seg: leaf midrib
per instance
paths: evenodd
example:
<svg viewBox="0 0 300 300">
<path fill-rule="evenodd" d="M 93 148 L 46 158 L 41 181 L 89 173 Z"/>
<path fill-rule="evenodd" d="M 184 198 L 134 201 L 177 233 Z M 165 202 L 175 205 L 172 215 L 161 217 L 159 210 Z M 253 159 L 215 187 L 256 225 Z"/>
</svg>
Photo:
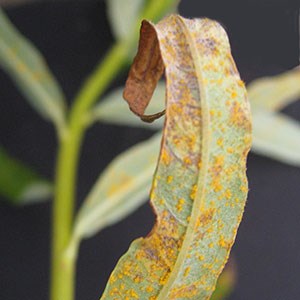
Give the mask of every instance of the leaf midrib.
<svg viewBox="0 0 300 300">
<path fill-rule="evenodd" d="M 204 200 L 205 195 L 204 193 L 208 171 L 209 159 L 209 155 L 210 133 L 208 129 L 210 124 L 209 108 L 209 104 L 207 100 L 206 90 L 203 83 L 202 72 L 198 62 L 200 62 L 200 57 L 197 52 L 196 47 L 187 27 L 181 17 L 179 17 L 184 32 L 189 45 L 197 77 L 199 88 L 202 116 L 202 124 L 201 129 L 202 133 L 201 138 L 202 141 L 201 146 L 201 158 L 202 166 L 199 172 L 197 187 L 198 187 L 191 214 L 190 222 L 188 224 L 183 243 L 173 269 L 167 282 L 159 293 L 157 299 L 158 300 L 163 300 L 167 299 L 168 294 L 172 287 L 177 277 L 190 246 L 195 228 L 197 217 Z"/>
</svg>

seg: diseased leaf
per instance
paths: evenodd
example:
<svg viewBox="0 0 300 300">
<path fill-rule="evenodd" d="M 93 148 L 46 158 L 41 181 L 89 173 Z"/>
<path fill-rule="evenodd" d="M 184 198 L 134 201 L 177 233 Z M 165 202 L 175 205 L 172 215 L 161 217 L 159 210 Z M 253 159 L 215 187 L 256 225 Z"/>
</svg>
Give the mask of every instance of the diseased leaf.
<svg viewBox="0 0 300 300">
<path fill-rule="evenodd" d="M 0 9 L 0 65 L 10 76 L 34 108 L 45 118 L 53 121 L 59 129 L 64 125 L 65 104 L 65 100 L 62 92 L 58 84 L 48 68 L 43 58 L 36 48 L 16 30 L 14 26 L 9 20 L 1 8 Z"/>
<path fill-rule="evenodd" d="M 4 197 L 8 201 L 13 204 L 17 205 L 21 205 L 29 203 L 38 202 L 46 199 L 50 197 L 52 193 L 52 187 L 50 183 L 44 179 L 40 178 L 31 168 L 25 165 L 9 155 L 1 146 L 0 148 L 0 195 Z"/>
<path fill-rule="evenodd" d="M 109 94 L 98 104 L 94 108 L 91 113 L 91 122 L 94 122 L 96 120 L 101 122 L 108 123 L 123 125 L 144 127 L 152 130 L 155 129 L 161 129 L 163 124 L 163 117 L 150 125 L 144 122 L 137 118 L 128 110 L 128 106 L 122 98 L 123 89 L 119 88 Z M 147 109 L 147 114 L 153 114 L 159 111 L 163 111 L 165 107 L 164 105 L 165 91 L 165 82 L 159 82 L 155 91 L 153 95 L 149 106 Z"/>
<path fill-rule="evenodd" d="M 247 88 L 250 101 L 253 108 L 256 109 L 263 108 L 272 111 L 279 110 L 286 106 L 294 101 L 299 100 L 300 96 L 300 66 L 289 71 L 276 76 L 260 78 L 250 83 Z"/>
<path fill-rule="evenodd" d="M 240 79 L 231 55 L 226 33 L 218 23 L 207 19 L 188 20 L 178 16 L 170 16 L 155 26 L 144 21 L 142 25 L 139 52 L 132 68 L 136 73 L 131 72 L 129 82 L 135 82 L 135 86 L 129 85 L 131 89 L 144 88 L 141 73 L 156 70 L 147 56 L 160 62 L 153 50 L 159 51 L 164 65 L 167 82 L 167 99 L 166 118 L 160 155 L 151 191 L 151 201 L 157 216 L 156 224 L 148 237 L 139 239 L 133 242 L 128 251 L 119 261 L 109 280 L 101 299 L 154 299 L 158 300 L 175 299 L 209 299 L 215 287 L 217 279 L 223 268 L 234 240 L 242 215 L 247 194 L 247 181 L 245 173 L 246 157 L 250 147 L 251 137 L 250 111 L 243 82 Z M 147 60 L 152 67 L 147 69 L 141 64 Z M 158 79 L 157 74 L 152 74 L 154 78 Z M 159 65 L 158 72 L 162 69 Z"/>
<path fill-rule="evenodd" d="M 280 113 L 269 112 L 262 110 L 256 110 L 253 114 L 253 134 L 255 138 L 253 140 L 253 146 L 252 148 L 255 153 L 261 154 L 293 165 L 300 166 L 300 123 L 285 115 Z"/>
<path fill-rule="evenodd" d="M 300 97 L 300 69 L 298 67 L 285 73 L 272 77 L 258 79 L 248 85 L 248 89 L 249 99 L 252 104 L 253 126 L 253 145 L 252 150 L 256 153 L 293 165 L 300 165 L 300 123 L 281 113 L 274 112 L 276 110 L 281 109 L 285 106 L 296 100 Z M 143 126 L 148 129 L 160 129 L 162 125 L 162 120 L 157 120 L 152 127 L 149 124 L 141 122 L 131 114 L 124 112 L 125 105 L 117 100 L 120 96 L 113 100 L 114 95 L 111 95 L 112 99 L 109 100 L 110 106 L 105 100 L 103 107 L 108 106 L 106 118 L 111 122 L 115 123 L 119 122 L 126 125 L 142 127 Z M 164 108 L 162 104 L 156 105 L 158 102 L 154 94 L 153 98 L 155 109 L 150 112 L 160 111 Z M 157 89 L 161 89 L 160 84 Z M 102 114 L 104 115 L 104 109 Z"/>
<path fill-rule="evenodd" d="M 157 133 L 155 136 L 144 142 L 139 143 L 123 153 L 113 160 L 105 171 L 100 176 L 81 208 L 75 222 L 75 227 L 73 240 L 78 240 L 84 237 L 88 237 L 107 226 L 116 223 L 127 216 L 145 202 L 148 196 L 152 178 L 157 160 L 159 150 L 161 135 Z M 138 178 L 135 174 L 139 174 Z"/>
</svg>

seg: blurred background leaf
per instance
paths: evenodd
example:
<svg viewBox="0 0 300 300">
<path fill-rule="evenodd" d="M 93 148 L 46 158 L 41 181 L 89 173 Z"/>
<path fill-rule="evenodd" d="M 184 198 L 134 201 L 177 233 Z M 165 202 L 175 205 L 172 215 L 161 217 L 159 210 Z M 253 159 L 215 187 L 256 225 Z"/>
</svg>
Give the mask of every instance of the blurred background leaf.
<svg viewBox="0 0 300 300">
<path fill-rule="evenodd" d="M 65 101 L 64 96 L 56 80 L 48 68 L 43 58 L 36 48 L 25 38 L 23 37 L 5 15 L 4 11 L 0 7 L 0 66 L 5 70 L 21 91 L 29 102 L 45 119 L 52 120 L 59 129 L 64 128 L 65 119 Z"/>
<path fill-rule="evenodd" d="M 247 86 L 249 98 L 251 99 L 251 104 L 253 109 L 265 109 L 273 111 L 277 111 L 297 100 L 299 100 L 300 96 L 300 67 L 298 67 L 288 71 L 272 77 L 265 77 L 257 79 L 252 82 Z"/>
<path fill-rule="evenodd" d="M 42 178 L 33 170 L 28 166 L 22 163 L 11 156 L 0 146 L 0 193 L 2 197 L 10 203 L 16 205 L 21 205 L 36 202 L 42 201 L 48 199 L 52 194 L 52 187 L 50 183 L 46 180 Z"/>
<path fill-rule="evenodd" d="M 115 158 L 104 171 L 96 182 L 94 186 L 81 207 L 75 221 L 73 236 L 77 238 L 90 237 L 107 226 L 115 223 L 125 218 L 143 204 L 147 200 L 151 185 L 153 172 L 154 173 L 160 147 L 161 134 L 156 134 L 148 140 L 137 144 Z"/>
<path fill-rule="evenodd" d="M 248 85 L 248 94 L 252 106 L 253 124 L 253 145 L 252 150 L 257 153 L 280 161 L 291 165 L 300 166 L 300 122 L 278 111 L 300 98 L 300 68 L 298 67 L 288 71 L 272 77 L 266 77 L 255 80 Z"/>
<path fill-rule="evenodd" d="M 232 292 L 236 284 L 236 280 L 237 276 L 236 267 L 235 261 L 234 261 L 231 256 L 230 258 L 224 269 L 221 274 L 217 282 L 217 285 L 215 290 L 210 300 L 224 300 L 228 298 Z"/>
<path fill-rule="evenodd" d="M 252 149 L 255 153 L 267 156 L 292 165 L 300 166 L 300 123 L 297 121 L 281 113 L 269 112 L 261 110 L 253 110 L 253 137 L 254 135 Z"/>
<path fill-rule="evenodd" d="M 148 129 L 153 130 L 161 129 L 163 125 L 164 118 L 161 118 L 150 124 L 145 122 L 141 121 L 139 117 L 130 112 L 127 102 L 123 98 L 123 87 L 114 90 L 110 93 L 102 100 L 95 106 L 91 112 L 90 118 L 90 122 L 98 121 L 108 123 L 131 126 L 144 127 Z M 162 81 L 158 83 L 158 84 L 147 109 L 145 114 L 154 114 L 161 111 L 165 109 L 165 83 Z"/>
<path fill-rule="evenodd" d="M 146 1 L 144 0 L 107 0 L 107 8 L 108 16 L 112 30 L 114 35 L 117 40 L 123 40 L 131 38 L 133 30 L 135 30 L 136 24 Z"/>
</svg>

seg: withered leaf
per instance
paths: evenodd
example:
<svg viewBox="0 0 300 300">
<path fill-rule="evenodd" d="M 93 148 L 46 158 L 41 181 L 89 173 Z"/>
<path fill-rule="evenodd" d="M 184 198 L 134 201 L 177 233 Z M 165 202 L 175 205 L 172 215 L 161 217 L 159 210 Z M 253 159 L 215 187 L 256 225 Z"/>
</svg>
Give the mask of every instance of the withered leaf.
<svg viewBox="0 0 300 300">
<path fill-rule="evenodd" d="M 216 22 L 206 19 L 191 20 L 173 15 L 154 25 L 145 21 L 142 25 L 140 46 L 126 85 L 125 96 L 128 100 L 132 110 L 141 116 L 150 99 L 156 84 L 164 68 L 167 88 L 166 115 L 160 154 L 151 192 L 151 202 L 156 214 L 156 224 L 148 237 L 138 239 L 132 243 L 127 253 L 121 258 L 111 276 L 101 299 L 155 299 L 159 300 L 174 299 L 190 299 L 199 300 L 209 299 L 215 287 L 218 277 L 225 265 L 242 216 L 247 195 L 246 158 L 251 142 L 251 127 L 249 106 L 244 85 L 240 78 L 232 58 L 227 36 L 223 28 Z"/>
</svg>

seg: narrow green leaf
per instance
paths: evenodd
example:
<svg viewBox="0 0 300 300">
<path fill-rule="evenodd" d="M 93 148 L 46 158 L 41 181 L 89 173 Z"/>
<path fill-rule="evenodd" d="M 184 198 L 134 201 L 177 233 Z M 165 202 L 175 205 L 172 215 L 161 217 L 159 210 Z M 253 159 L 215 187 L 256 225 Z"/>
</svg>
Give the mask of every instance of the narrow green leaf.
<svg viewBox="0 0 300 300">
<path fill-rule="evenodd" d="M 89 237 L 102 229 L 119 221 L 126 217 L 144 203 L 147 199 L 158 155 L 161 134 L 157 134 L 145 142 L 139 143 L 123 153 L 113 160 L 103 173 L 102 173 L 84 202 L 76 218 L 73 239 L 80 239 L 83 237 Z"/>
<path fill-rule="evenodd" d="M 0 66 L 7 72 L 30 103 L 44 118 L 51 120 L 55 123 L 58 128 L 62 128 L 64 124 L 65 104 L 65 100 L 62 92 L 58 84 L 48 68 L 43 58 L 36 48 L 25 38 L 23 37 L 9 20 L 1 8 L 0 9 Z"/>
<path fill-rule="evenodd" d="M 118 88 L 110 93 L 98 104 L 94 108 L 91 112 L 90 118 L 91 118 L 90 122 L 98 121 L 102 122 L 107 123 L 137 127 L 144 127 L 151 130 L 161 129 L 163 125 L 163 118 L 160 119 L 151 124 L 143 122 L 138 118 L 131 113 L 128 108 L 128 104 L 123 100 L 123 88 Z M 147 114 L 154 114 L 163 110 L 164 110 L 165 106 L 164 102 L 165 96 L 165 82 L 159 82 L 155 91 L 152 97 L 151 103 L 147 109 Z"/>
<path fill-rule="evenodd" d="M 277 111 L 288 105 L 294 101 L 299 100 L 300 96 L 300 66 L 287 72 L 285 72 L 276 76 L 260 78 L 250 83 L 247 88 L 251 106 L 255 109 L 261 108 L 272 111 Z"/>
<path fill-rule="evenodd" d="M 275 113 L 262 110 L 255 110 L 253 113 L 253 131 L 254 139 L 252 148 L 254 152 L 288 163 L 292 165 L 300 166 L 300 123 L 285 115 L 280 113 Z"/>
<path fill-rule="evenodd" d="M 107 0 L 107 11 L 112 30 L 116 39 L 119 40 L 129 40 L 134 38 L 137 27 L 144 18 L 150 18 L 154 21 L 158 21 L 160 19 L 165 15 L 169 13 L 173 13 L 177 10 L 177 6 L 180 0 L 166 0 L 162 1 L 152 0 Z"/>
<path fill-rule="evenodd" d="M 124 40 L 130 38 L 132 35 L 132 31 L 134 31 L 137 22 L 140 16 L 142 10 L 145 4 L 145 0 L 107 0 L 107 9 L 108 15 L 112 30 L 117 40 Z"/>
<path fill-rule="evenodd" d="M 41 178 L 29 167 L 25 165 L 9 155 L 1 146 L 0 148 L 0 192 L 1 196 L 11 203 L 19 205 L 36 202 L 40 201 L 45 200 L 51 196 L 52 192 L 52 188 L 51 184 L 47 181 Z"/>
<path fill-rule="evenodd" d="M 129 73 L 124 94 L 131 108 L 137 114 L 142 116 L 164 65 L 167 81 L 167 97 L 166 120 L 159 159 L 151 191 L 151 201 L 157 216 L 157 222 L 150 234 L 133 242 L 128 251 L 119 261 L 109 280 L 101 299 L 154 299 L 158 300 L 175 299 L 184 299 L 205 300 L 210 298 L 220 274 L 226 262 L 241 219 L 247 194 L 247 181 L 245 173 L 246 157 L 250 147 L 251 137 L 250 111 L 244 86 L 240 79 L 231 55 L 228 40 L 225 32 L 219 24 L 207 19 L 188 20 L 177 16 L 169 16 L 155 26 L 145 21 L 142 25 L 139 50 Z"/>
<path fill-rule="evenodd" d="M 300 99 L 300 69 L 298 67 L 279 75 L 258 79 L 248 85 L 248 92 L 250 101 L 252 105 L 253 121 L 253 133 L 254 137 L 252 151 L 292 165 L 300 166 L 300 123 L 281 113 L 276 112 L 294 101 Z"/>
</svg>

